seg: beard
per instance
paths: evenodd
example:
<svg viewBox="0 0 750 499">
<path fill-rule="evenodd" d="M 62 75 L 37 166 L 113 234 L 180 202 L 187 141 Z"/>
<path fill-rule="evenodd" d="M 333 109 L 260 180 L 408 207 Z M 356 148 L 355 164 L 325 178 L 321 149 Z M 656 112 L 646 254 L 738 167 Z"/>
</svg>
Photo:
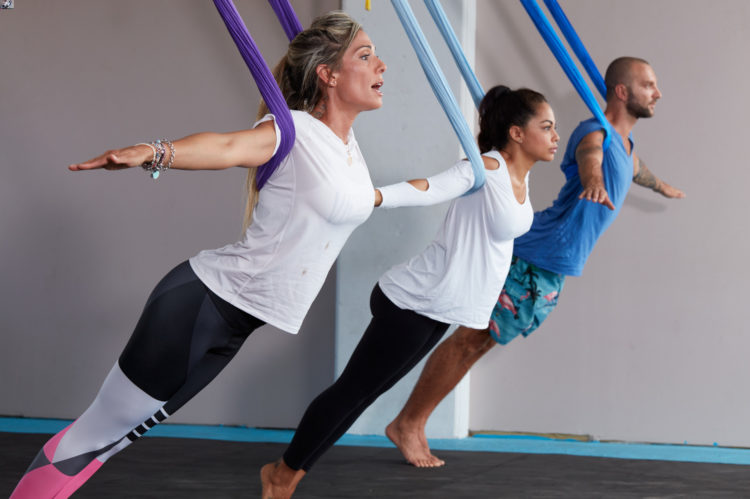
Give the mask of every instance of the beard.
<svg viewBox="0 0 750 499">
<path fill-rule="evenodd" d="M 638 119 L 643 118 L 649 118 L 654 115 L 654 111 L 647 106 L 645 106 L 636 101 L 634 97 L 631 93 L 626 104 L 626 108 L 631 115 Z"/>
</svg>

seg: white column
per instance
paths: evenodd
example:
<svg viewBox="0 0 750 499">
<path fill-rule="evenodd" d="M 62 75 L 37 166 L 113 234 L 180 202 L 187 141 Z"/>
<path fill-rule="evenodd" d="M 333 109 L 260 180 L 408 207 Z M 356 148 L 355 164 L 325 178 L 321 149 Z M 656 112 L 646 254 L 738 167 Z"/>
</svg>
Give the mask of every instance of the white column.
<svg viewBox="0 0 750 499">
<path fill-rule="evenodd" d="M 432 92 L 411 46 L 390 3 L 383 0 L 375 1 L 371 11 L 365 11 L 363 0 L 343 0 L 342 8 L 361 22 L 375 44 L 377 53 L 388 65 L 383 90 L 385 94 L 383 109 L 361 115 L 355 123 L 355 133 L 367 161 L 375 186 L 412 178 L 426 176 L 446 169 L 463 156 L 456 136 Z M 437 232 L 447 208 L 447 204 L 435 207 L 376 211 L 368 222 L 353 234 L 340 257 L 337 266 L 336 338 L 336 374 L 341 372 L 370 320 L 369 295 L 378 278 L 385 270 L 422 250 Z M 421 362 L 414 370 L 372 405 L 348 431 L 358 434 L 380 434 L 403 406 L 422 368 Z M 467 378 L 438 407 L 427 427 L 429 437 L 463 437 L 468 433 L 469 384 Z M 423 3 L 413 0 L 412 7 L 470 123 L 474 123 L 473 104 L 452 58 Z M 476 16 L 476 0 L 449 0 L 444 3 L 444 7 L 470 59 L 473 63 Z"/>
</svg>

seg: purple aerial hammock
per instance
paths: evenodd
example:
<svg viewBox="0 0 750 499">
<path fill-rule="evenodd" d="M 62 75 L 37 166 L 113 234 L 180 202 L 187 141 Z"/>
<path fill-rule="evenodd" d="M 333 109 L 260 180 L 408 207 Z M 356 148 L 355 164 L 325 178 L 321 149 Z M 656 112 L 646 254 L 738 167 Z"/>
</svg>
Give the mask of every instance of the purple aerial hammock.
<svg viewBox="0 0 750 499">
<path fill-rule="evenodd" d="M 214 3 L 239 51 L 246 63 L 269 110 L 274 116 L 281 133 L 280 147 L 269 161 L 258 168 L 255 179 L 257 188 L 261 189 L 265 183 L 294 145 L 295 139 L 295 131 L 291 113 L 274 77 L 237 10 L 231 0 L 214 0 Z M 268 0 L 290 41 L 302 30 L 301 24 L 288 0 Z"/>
</svg>

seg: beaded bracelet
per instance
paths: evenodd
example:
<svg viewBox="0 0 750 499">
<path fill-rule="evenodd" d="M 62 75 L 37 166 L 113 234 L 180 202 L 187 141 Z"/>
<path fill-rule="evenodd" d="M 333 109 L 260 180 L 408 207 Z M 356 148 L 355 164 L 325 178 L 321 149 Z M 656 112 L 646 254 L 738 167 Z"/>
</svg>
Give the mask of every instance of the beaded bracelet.
<svg viewBox="0 0 750 499">
<path fill-rule="evenodd" d="M 145 165 L 151 164 L 152 165 L 156 163 L 157 152 L 155 147 L 152 144 L 148 143 L 137 143 L 136 146 L 140 145 L 144 145 L 150 147 L 153 152 L 153 156 L 151 162 L 149 163 L 144 163 L 140 166 L 145 167 Z"/>
<path fill-rule="evenodd" d="M 157 150 L 157 157 L 155 165 L 154 165 L 157 171 L 162 171 L 163 165 L 163 161 L 165 154 L 165 150 L 164 146 L 160 140 L 157 140 L 153 143 Z"/>
<path fill-rule="evenodd" d="M 168 169 L 173 165 L 175 156 L 175 149 L 173 144 L 171 141 L 164 139 L 160 139 L 149 143 L 140 143 L 135 145 L 147 145 L 152 148 L 154 153 L 151 162 L 144 162 L 141 166 L 153 179 L 157 179 L 160 175 L 160 174 Z M 165 166 L 164 162 L 166 155 L 166 151 L 165 144 L 169 147 L 170 155 L 169 160 Z"/>
</svg>

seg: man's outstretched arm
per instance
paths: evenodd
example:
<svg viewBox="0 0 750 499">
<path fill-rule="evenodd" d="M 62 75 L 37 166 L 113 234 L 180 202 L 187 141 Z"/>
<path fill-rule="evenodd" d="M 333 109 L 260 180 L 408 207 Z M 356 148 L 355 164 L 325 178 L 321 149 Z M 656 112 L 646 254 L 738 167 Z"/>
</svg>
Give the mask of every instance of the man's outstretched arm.
<svg viewBox="0 0 750 499">
<path fill-rule="evenodd" d="M 684 198 L 686 193 L 668 184 L 654 175 L 646 166 L 642 159 L 636 156 L 634 157 L 634 171 L 633 182 L 644 187 L 649 188 L 658 193 L 659 193 L 668 198 Z"/>
<path fill-rule="evenodd" d="M 605 187 L 604 183 L 602 167 L 603 155 L 603 146 L 604 134 L 600 130 L 589 134 L 581 140 L 576 149 L 575 154 L 580 178 L 583 190 L 579 198 L 602 204 L 612 210 L 614 210 L 614 206 L 610 199 Z"/>
</svg>

